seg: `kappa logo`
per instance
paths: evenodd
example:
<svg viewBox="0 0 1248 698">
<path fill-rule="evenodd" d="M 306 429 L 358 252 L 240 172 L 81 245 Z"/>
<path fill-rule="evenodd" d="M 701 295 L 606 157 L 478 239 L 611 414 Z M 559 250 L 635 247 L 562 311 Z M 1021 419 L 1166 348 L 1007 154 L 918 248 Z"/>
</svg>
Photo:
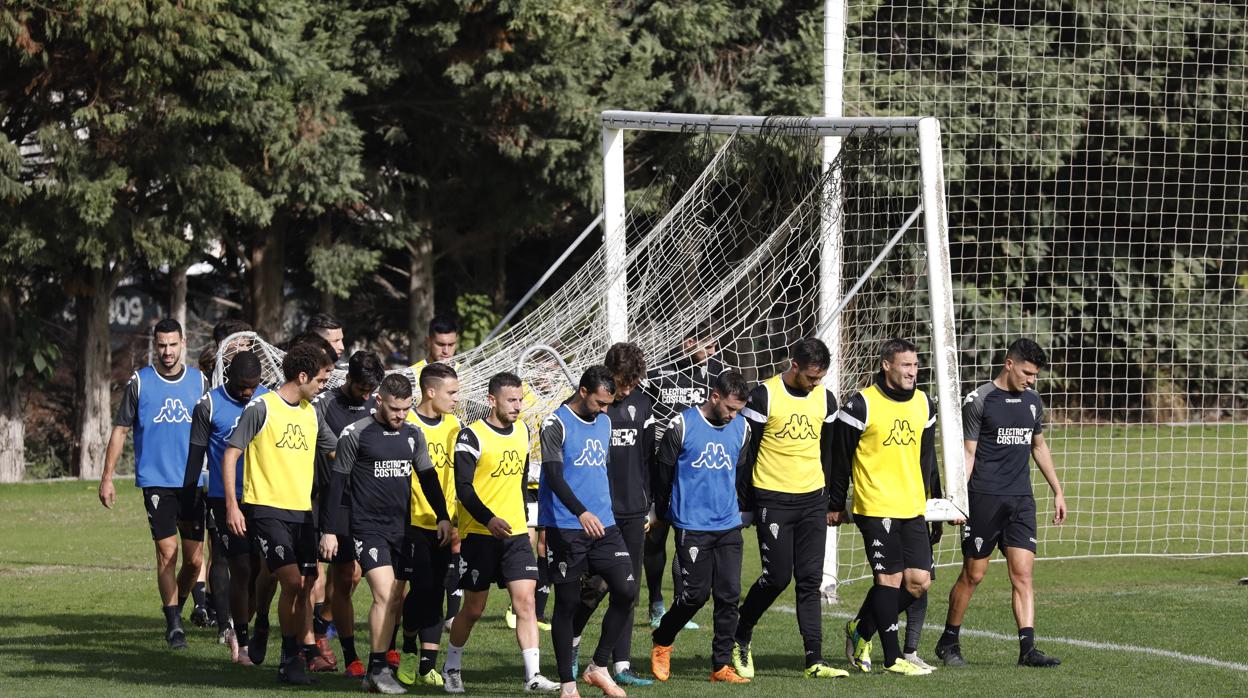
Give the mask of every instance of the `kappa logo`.
<svg viewBox="0 0 1248 698">
<path fill-rule="evenodd" d="M 787 422 L 781 430 L 777 433 L 777 437 L 797 440 L 816 439 L 817 435 L 807 415 L 794 414 L 789 417 Z"/>
<path fill-rule="evenodd" d="M 518 451 L 514 449 L 507 449 L 503 454 L 498 464 L 490 476 L 495 477 L 510 476 L 520 474 L 524 469 L 524 463 Z"/>
<path fill-rule="evenodd" d="M 444 444 L 438 443 L 430 445 L 429 450 L 432 463 L 438 469 L 444 469 L 451 466 L 450 457 Z"/>
<path fill-rule="evenodd" d="M 284 546 L 279 545 L 274 548 L 274 552 L 280 560 L 285 560 L 285 551 Z"/>
<path fill-rule="evenodd" d="M 912 445 L 916 443 L 915 433 L 908 420 L 896 419 L 888 436 L 881 444 L 887 446 L 893 445 L 898 446 L 903 446 Z"/>
<path fill-rule="evenodd" d="M 767 508 L 762 508 L 760 512 L 760 520 L 766 524 L 767 515 L 768 511 Z"/>
<path fill-rule="evenodd" d="M 878 539 L 873 539 L 872 543 L 872 547 L 883 547 L 883 546 L 882 542 Z"/>
<path fill-rule="evenodd" d="M 892 522 L 891 518 L 883 518 L 881 523 L 886 533 L 890 533 L 891 531 Z"/>
<path fill-rule="evenodd" d="M 973 391 L 968 394 L 964 400 L 964 404 L 969 404 L 973 402 L 978 396 L 977 391 Z"/>
<path fill-rule="evenodd" d="M 583 450 L 574 462 L 574 466 L 581 467 L 606 467 L 606 453 L 600 440 L 596 439 L 587 439 L 584 444 Z"/>
<path fill-rule="evenodd" d="M 872 559 L 883 559 L 884 557 L 882 553 L 878 551 L 877 551 L 872 554 Z"/>
<path fill-rule="evenodd" d="M 768 551 L 771 549 L 770 548 L 765 542 L 760 544 L 760 550 L 764 551 Z"/>
<path fill-rule="evenodd" d="M 375 562 L 379 561 L 378 560 L 378 549 L 375 547 L 373 547 L 368 550 L 370 558 Z"/>
<path fill-rule="evenodd" d="M 192 420 L 190 414 L 181 400 L 174 398 L 166 398 L 159 412 L 153 420 L 153 423 L 190 423 Z"/>
<path fill-rule="evenodd" d="M 882 571 L 884 570 L 884 566 L 880 563 L 876 563 L 873 568 L 874 570 L 878 571 Z"/>
<path fill-rule="evenodd" d="M 362 540 L 357 539 L 353 539 L 356 558 L 362 557 L 363 553 L 363 549 L 364 545 Z"/>
<path fill-rule="evenodd" d="M 268 542 L 264 537 L 257 536 L 257 541 L 261 548 L 262 554 L 267 557 L 268 551 Z"/>
<path fill-rule="evenodd" d="M 983 538 L 981 537 L 975 537 L 973 541 L 977 552 L 979 552 L 982 550 Z"/>
<path fill-rule="evenodd" d="M 767 526 L 770 532 L 773 539 L 778 539 L 779 525 L 776 523 L 772 523 Z"/>
<path fill-rule="evenodd" d="M 298 450 L 308 450 L 307 442 L 300 424 L 287 424 L 286 429 L 281 439 L 277 443 L 275 447 Z"/>
<path fill-rule="evenodd" d="M 899 629 L 899 625 L 897 623 L 893 623 L 888 629 L 888 632 L 895 632 Z"/>
<path fill-rule="evenodd" d="M 689 548 L 689 554 L 692 562 L 696 562 L 697 557 L 699 552 L 699 548 L 695 546 Z"/>
<path fill-rule="evenodd" d="M 733 464 L 722 444 L 713 442 L 708 442 L 699 456 L 692 464 L 692 468 L 721 469 L 732 470 Z"/>
</svg>

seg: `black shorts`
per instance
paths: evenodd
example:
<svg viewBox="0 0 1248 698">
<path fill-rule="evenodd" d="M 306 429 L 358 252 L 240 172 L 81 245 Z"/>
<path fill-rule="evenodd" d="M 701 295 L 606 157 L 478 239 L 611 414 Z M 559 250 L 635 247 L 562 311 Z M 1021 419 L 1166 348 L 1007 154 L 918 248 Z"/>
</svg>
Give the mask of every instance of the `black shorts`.
<svg viewBox="0 0 1248 698">
<path fill-rule="evenodd" d="M 443 546 L 438 542 L 437 531 L 409 525 L 405 536 L 401 567 L 397 572 L 402 580 L 409 581 L 412 592 L 441 592 L 444 588 L 448 568 L 451 563 L 450 545 Z"/>
<path fill-rule="evenodd" d="M 399 534 L 353 529 L 351 539 L 355 557 L 359 561 L 363 574 L 380 567 L 389 566 L 393 568 L 397 576 L 404 567 L 402 563 L 404 552 L 404 536 Z"/>
<path fill-rule="evenodd" d="M 356 561 L 356 554 L 350 532 L 338 536 L 338 550 L 332 558 L 325 558 L 320 556 L 318 544 L 317 555 L 318 562 L 338 564 L 348 564 Z M 313 520 L 316 524 L 317 530 L 324 530 L 324 522 L 321 521 L 318 500 L 313 498 Z"/>
<path fill-rule="evenodd" d="M 197 487 L 193 488 L 172 488 L 150 487 L 142 489 L 143 499 L 152 539 L 157 540 L 168 538 L 181 532 L 184 540 L 203 541 L 205 528 L 205 505 L 201 490 Z"/>
<path fill-rule="evenodd" d="M 302 576 L 317 576 L 317 537 L 315 527 L 309 522 L 294 523 L 274 518 L 258 518 L 248 515 L 246 521 L 248 534 L 255 549 L 259 551 L 270 571 L 275 571 L 286 565 L 297 564 Z"/>
<path fill-rule="evenodd" d="M 904 519 L 855 515 L 854 520 L 862 534 L 868 563 L 873 574 L 896 574 L 908 569 L 930 570 L 933 562 L 929 531 L 923 516 Z"/>
<path fill-rule="evenodd" d="M 632 565 L 632 560 L 618 526 L 613 525 L 605 529 L 604 537 L 594 540 L 582 529 L 547 528 L 546 548 L 551 583 L 556 584 L 576 580 L 587 574 L 597 574 L 616 565 Z"/>
<path fill-rule="evenodd" d="M 964 556 L 976 559 L 990 557 L 995 547 L 999 547 L 1004 554 L 1006 547 L 1026 549 L 1034 553 L 1037 548 L 1037 519 L 1035 498 L 1031 495 L 996 495 L 971 492 L 969 496 L 969 516 L 963 529 L 962 550 Z"/>
<path fill-rule="evenodd" d="M 491 535 L 477 534 L 467 534 L 462 538 L 460 554 L 461 558 L 459 588 L 468 591 L 486 591 L 492 583 L 503 589 L 509 582 L 521 580 L 532 580 L 536 582 L 538 578 L 537 563 L 526 532 L 500 540 Z"/>
<path fill-rule="evenodd" d="M 225 498 L 210 497 L 208 501 L 209 517 L 219 523 L 215 528 L 213 541 L 227 559 L 249 554 L 253 551 L 252 542 L 246 535 L 242 537 L 234 535 L 226 524 L 227 519 L 225 509 Z"/>
</svg>

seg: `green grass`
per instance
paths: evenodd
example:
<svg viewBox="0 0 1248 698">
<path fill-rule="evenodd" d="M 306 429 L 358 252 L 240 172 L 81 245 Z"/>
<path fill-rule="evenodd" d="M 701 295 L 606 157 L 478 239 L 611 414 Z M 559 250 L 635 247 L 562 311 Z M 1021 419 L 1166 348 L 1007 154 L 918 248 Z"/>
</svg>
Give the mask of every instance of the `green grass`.
<svg viewBox="0 0 1248 698">
<path fill-rule="evenodd" d="M 1057 670 L 1037 671 L 1016 668 L 1016 642 L 971 634 L 974 629 L 1012 635 L 1008 585 L 1002 567 L 995 564 L 972 604 L 962 645 L 973 666 L 913 679 L 879 675 L 851 676 L 830 687 L 800 678 L 801 648 L 793 615 L 779 609 L 767 614 L 755 633 L 756 682 L 745 688 L 707 684 L 710 613 L 706 608 L 697 617 L 705 629 L 680 635 L 673 663 L 675 677 L 666 685 L 631 691 L 635 696 L 684 696 L 707 691 L 717 695 L 823 696 L 830 692 L 853 691 L 855 695 L 1009 696 L 1030 695 L 1248 695 L 1248 677 L 1243 638 L 1248 632 L 1248 588 L 1236 584 L 1248 571 L 1248 558 L 1224 557 L 1201 559 L 1128 558 L 1041 562 L 1037 567 L 1039 646 L 1065 662 Z M 162 626 L 151 570 L 152 552 L 139 496 L 123 489 L 114 512 L 99 507 L 93 483 L 61 482 L 0 487 L 0 695 L 167 696 L 172 689 L 198 696 L 256 695 L 274 689 L 273 659 L 257 669 L 232 666 L 212 632 L 189 628 L 190 651 L 175 654 L 163 649 Z M 465 677 L 471 695 L 518 695 L 520 662 L 513 635 L 501 622 L 504 595 L 494 593 L 490 610 L 467 647 Z M 844 604 L 827 609 L 824 626 L 826 655 L 841 667 L 841 631 L 845 615 L 859 603 L 867 585 L 857 582 L 843 587 Z M 1240 664 L 1231 669 L 1135 651 L 1096 649 L 1059 642 L 1056 637 L 1140 646 Z M 927 623 L 942 624 L 946 597 L 955 570 L 940 570 Z M 328 695 L 360 688 L 340 675 L 323 675 L 321 684 L 306 695 Z M 649 634 L 639 625 L 634 635 L 634 658 L 638 669 L 648 669 Z M 542 663 L 547 675 L 555 675 L 548 634 L 542 634 Z M 758 570 L 753 534 L 749 535 L 746 585 Z M 938 631 L 926 630 L 921 652 L 928 657 Z M 363 588 L 356 596 L 358 618 L 363 618 L 369 593 Z M 792 607 L 792 593 L 788 590 L 777 604 Z M 356 629 L 362 646 L 367 629 Z M 273 640 L 269 656 L 276 657 L 278 648 Z M 425 689 L 414 694 L 442 695 Z"/>
</svg>

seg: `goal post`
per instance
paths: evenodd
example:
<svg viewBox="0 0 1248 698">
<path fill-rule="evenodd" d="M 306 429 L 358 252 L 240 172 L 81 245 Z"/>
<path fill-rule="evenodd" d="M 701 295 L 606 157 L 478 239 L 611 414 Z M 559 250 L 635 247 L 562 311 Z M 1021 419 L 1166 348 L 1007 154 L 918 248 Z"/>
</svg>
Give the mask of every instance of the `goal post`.
<svg viewBox="0 0 1248 698">
<path fill-rule="evenodd" d="M 931 352 L 935 371 L 935 399 L 938 405 L 945 498 L 928 502 L 928 519 L 945 522 L 964 516 L 968 508 L 961 420 L 961 403 L 940 128 L 938 119 L 927 117 L 776 117 L 620 111 L 606 111 L 602 114 L 604 154 L 604 211 L 606 223 L 604 241 L 610 271 L 613 257 L 621 264 L 627 253 L 625 212 L 624 131 L 628 130 L 745 136 L 781 133 L 788 135 L 845 138 L 856 134 L 885 132 L 913 137 L 921 175 L 920 200 L 925 251 Z M 852 299 L 829 287 L 829 282 L 840 286 L 840 248 L 825 238 L 818 247 L 821 255 L 818 288 L 812 291 L 820 297 L 819 330 L 810 334 L 826 338 L 837 356 L 842 354 L 839 313 Z M 611 275 L 605 300 L 612 339 L 617 340 L 629 336 L 627 285 L 622 270 Z M 825 164 L 821 195 L 836 198 L 841 190 L 838 173 L 830 172 Z M 824 237 L 840 229 L 840 221 L 831 222 L 824 207 L 819 234 Z M 828 297 L 840 298 L 836 311 L 827 312 Z M 833 390 L 846 390 L 838 375 Z M 834 261 L 825 258 L 830 252 L 838 256 Z M 836 397 L 844 400 L 844 391 Z M 839 209 L 840 201 L 831 204 Z"/>
</svg>

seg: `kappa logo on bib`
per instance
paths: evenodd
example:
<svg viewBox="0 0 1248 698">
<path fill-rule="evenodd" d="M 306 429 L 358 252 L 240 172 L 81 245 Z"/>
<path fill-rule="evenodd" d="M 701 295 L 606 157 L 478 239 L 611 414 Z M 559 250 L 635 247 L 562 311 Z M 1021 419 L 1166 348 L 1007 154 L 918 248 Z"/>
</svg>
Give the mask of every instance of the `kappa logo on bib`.
<svg viewBox="0 0 1248 698">
<path fill-rule="evenodd" d="M 585 441 L 583 450 L 574 463 L 574 466 L 581 467 L 606 467 L 606 453 L 600 440 L 594 439 L 590 439 Z"/>
<path fill-rule="evenodd" d="M 818 437 L 807 415 L 795 414 L 790 416 L 789 420 L 777 434 L 777 437 L 801 440 L 814 439 Z"/>
<path fill-rule="evenodd" d="M 284 448 L 298 450 L 308 450 L 308 445 L 301 426 L 297 424 L 288 424 L 282 437 L 276 444 L 276 448 Z"/>
<path fill-rule="evenodd" d="M 908 420 L 896 419 L 888 436 L 881 444 L 887 446 L 891 445 L 902 446 L 913 445 L 916 441 L 916 435 Z"/>
<path fill-rule="evenodd" d="M 190 414 L 180 399 L 172 398 L 167 398 L 161 408 L 159 412 L 153 420 L 153 423 L 190 423 L 192 419 Z"/>
<path fill-rule="evenodd" d="M 732 470 L 733 464 L 722 444 L 713 443 L 707 443 L 704 449 L 697 459 L 692 464 L 692 468 L 723 469 Z"/>
<path fill-rule="evenodd" d="M 439 443 L 431 444 L 429 449 L 431 460 L 436 468 L 441 469 L 451 466 L 451 462 L 445 445 Z"/>
<path fill-rule="evenodd" d="M 490 476 L 495 477 L 515 475 L 520 474 L 524 468 L 524 463 L 518 451 L 513 449 L 504 451 L 503 456 L 495 469 Z"/>
</svg>

